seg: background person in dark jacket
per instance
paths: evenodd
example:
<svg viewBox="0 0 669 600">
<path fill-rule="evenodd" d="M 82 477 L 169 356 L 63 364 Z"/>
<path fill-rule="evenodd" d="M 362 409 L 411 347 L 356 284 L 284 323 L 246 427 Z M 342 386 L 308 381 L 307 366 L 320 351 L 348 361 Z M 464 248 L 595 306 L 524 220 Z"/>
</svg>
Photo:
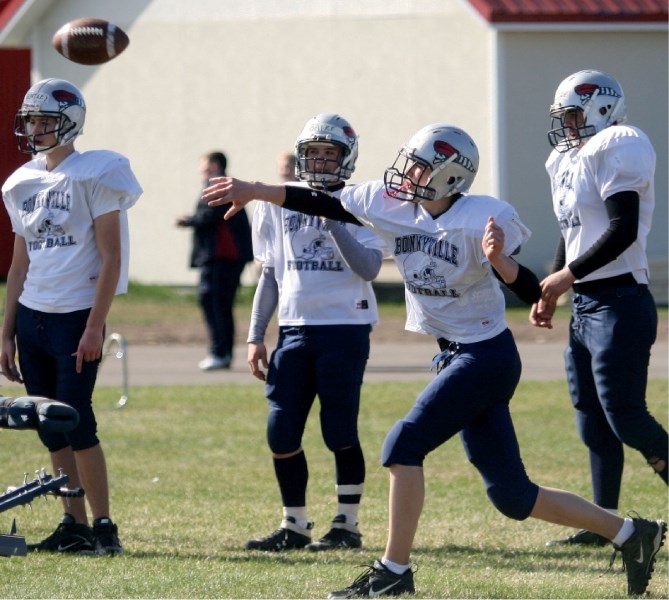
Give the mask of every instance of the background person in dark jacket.
<svg viewBox="0 0 669 600">
<path fill-rule="evenodd" d="M 235 297 L 245 265 L 253 259 L 250 225 L 246 213 L 242 211 L 226 222 L 223 218 L 227 207 L 209 207 L 206 202 L 198 200 L 194 215 L 177 218 L 176 226 L 193 228 L 193 244 L 190 267 L 201 269 L 198 296 L 206 324 L 210 342 L 210 353 L 197 364 L 204 371 L 229 368 L 232 360 L 235 329 L 233 310 Z M 221 151 L 214 151 L 201 157 L 199 168 L 204 188 L 208 185 L 209 179 L 226 174 L 227 158 Z"/>
</svg>

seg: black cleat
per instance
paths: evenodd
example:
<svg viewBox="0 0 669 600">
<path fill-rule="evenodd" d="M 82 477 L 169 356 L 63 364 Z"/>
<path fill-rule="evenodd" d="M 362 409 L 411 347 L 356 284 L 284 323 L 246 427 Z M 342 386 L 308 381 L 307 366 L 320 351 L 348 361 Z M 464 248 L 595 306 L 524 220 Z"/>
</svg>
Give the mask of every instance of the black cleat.
<svg viewBox="0 0 669 600">
<path fill-rule="evenodd" d="M 635 531 L 629 539 L 619 547 L 614 545 L 615 550 L 611 560 L 612 564 L 618 551 L 622 553 L 623 566 L 627 574 L 628 590 L 628 596 L 640 595 L 644 593 L 652 576 L 656 555 L 663 544 L 667 529 L 667 524 L 662 520 L 655 521 L 639 518 L 633 518 Z"/>
<path fill-rule="evenodd" d="M 245 545 L 245 549 L 278 552 L 293 549 L 300 549 L 305 547 L 311 543 L 310 531 L 314 525 L 310 521 L 306 529 L 298 526 L 293 517 L 287 517 L 281 522 L 281 527 L 269 535 L 263 538 L 254 540 L 248 540 Z"/>
<path fill-rule="evenodd" d="M 307 545 L 306 548 L 312 551 L 320 551 L 340 549 L 358 549 L 362 547 L 361 538 L 362 536 L 356 526 L 347 525 L 345 515 L 337 515 L 333 521 L 330 531 L 317 541 Z"/>
<path fill-rule="evenodd" d="M 607 545 L 611 542 L 606 538 L 597 534 L 584 529 L 581 529 L 566 538 L 557 540 L 553 540 L 546 543 L 546 546 L 565 545 L 582 545 L 602 547 Z"/>
<path fill-rule="evenodd" d="M 403 594 L 411 594 L 415 593 L 412 569 L 408 569 L 404 574 L 398 575 L 387 569 L 378 559 L 349 586 L 338 591 L 332 592 L 328 595 L 328 599 L 339 599 L 365 597 L 396 596 Z"/>
<path fill-rule="evenodd" d="M 53 533 L 39 543 L 27 545 L 28 551 L 66 553 L 95 554 L 95 541 L 93 533 L 90 527 L 86 525 L 76 523 L 72 515 L 65 513 L 61 522 Z"/>
<path fill-rule="evenodd" d="M 92 530 L 95 538 L 96 552 L 99 554 L 112 555 L 124 553 L 124 550 L 119 539 L 118 534 L 117 525 L 112 522 L 109 518 L 99 518 L 94 521 Z"/>
</svg>

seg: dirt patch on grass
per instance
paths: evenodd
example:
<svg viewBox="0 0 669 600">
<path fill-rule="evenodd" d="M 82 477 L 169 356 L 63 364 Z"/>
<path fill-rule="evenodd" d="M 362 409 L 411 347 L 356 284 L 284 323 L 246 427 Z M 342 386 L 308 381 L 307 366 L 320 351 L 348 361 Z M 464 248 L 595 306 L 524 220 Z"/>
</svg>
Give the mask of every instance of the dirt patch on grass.
<svg viewBox="0 0 669 600">
<path fill-rule="evenodd" d="M 169 344 L 206 345 L 206 334 L 203 323 L 197 320 L 161 322 L 142 325 L 138 324 L 129 324 L 115 325 L 113 320 L 110 320 L 108 332 L 117 331 L 123 335 L 128 342 L 137 345 Z M 557 342 L 566 343 L 568 332 L 568 319 L 560 319 L 552 331 L 533 327 L 527 319 L 515 318 L 509 320 L 509 325 L 517 341 L 542 343 Z M 417 343 L 424 341 L 429 344 L 435 343 L 430 337 L 404 331 L 404 318 L 398 316 L 382 317 L 381 321 L 372 334 L 372 343 Z M 236 321 L 236 341 L 240 344 L 245 343 L 249 322 L 248 315 L 240 315 Z M 658 341 L 667 341 L 667 319 L 662 319 L 659 324 Z M 268 330 L 266 341 L 269 346 L 276 342 L 276 323 L 272 322 Z"/>
</svg>

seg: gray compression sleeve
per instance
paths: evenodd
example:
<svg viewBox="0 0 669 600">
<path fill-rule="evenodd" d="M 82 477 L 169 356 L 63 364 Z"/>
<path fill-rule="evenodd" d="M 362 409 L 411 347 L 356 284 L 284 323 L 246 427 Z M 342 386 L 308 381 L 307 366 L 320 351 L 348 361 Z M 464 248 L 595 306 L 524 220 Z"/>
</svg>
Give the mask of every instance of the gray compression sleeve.
<svg viewBox="0 0 669 600">
<path fill-rule="evenodd" d="M 376 278 L 380 270 L 383 258 L 381 251 L 374 249 L 368 248 L 359 242 L 348 232 L 343 224 L 329 219 L 323 219 L 325 229 L 329 231 L 338 249 L 348 265 L 356 274 L 366 281 L 371 281 Z"/>
<path fill-rule="evenodd" d="M 274 312 L 278 304 L 279 295 L 277 282 L 275 278 L 275 272 L 273 267 L 263 267 L 261 275 L 255 291 L 252 308 L 251 318 L 247 343 L 263 343 L 266 330 Z"/>
</svg>

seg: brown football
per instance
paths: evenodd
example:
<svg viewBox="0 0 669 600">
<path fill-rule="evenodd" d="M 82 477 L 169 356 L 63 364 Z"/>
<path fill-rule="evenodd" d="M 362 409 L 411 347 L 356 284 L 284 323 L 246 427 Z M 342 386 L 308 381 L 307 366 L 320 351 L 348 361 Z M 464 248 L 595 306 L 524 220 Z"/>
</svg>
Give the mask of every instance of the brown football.
<svg viewBox="0 0 669 600">
<path fill-rule="evenodd" d="M 97 65 L 110 61 L 124 51 L 130 42 L 127 35 L 122 29 L 106 20 L 90 17 L 77 19 L 64 24 L 53 36 L 52 45 L 65 58 L 76 63 L 86 65 Z"/>
</svg>

